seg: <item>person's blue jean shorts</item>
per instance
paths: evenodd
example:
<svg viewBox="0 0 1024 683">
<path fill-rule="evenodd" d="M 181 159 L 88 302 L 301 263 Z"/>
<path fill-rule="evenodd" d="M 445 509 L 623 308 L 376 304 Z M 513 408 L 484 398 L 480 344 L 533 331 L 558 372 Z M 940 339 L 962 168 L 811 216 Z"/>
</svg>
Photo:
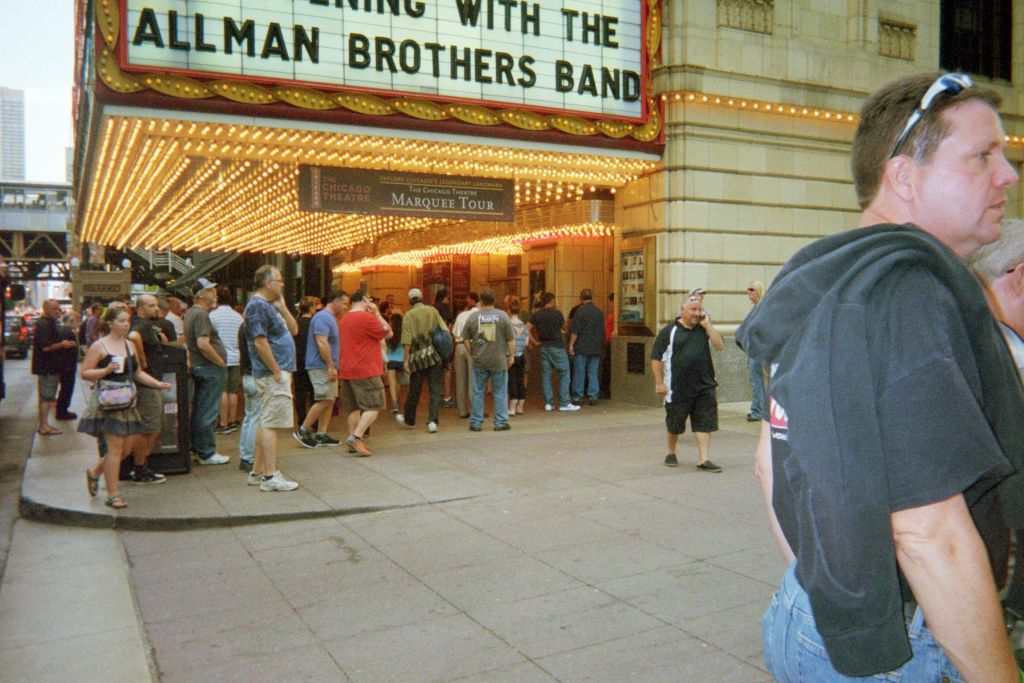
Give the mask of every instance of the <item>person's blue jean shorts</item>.
<svg viewBox="0 0 1024 683">
<path fill-rule="evenodd" d="M 913 654 L 912 659 L 896 670 L 858 678 L 844 676 L 834 669 L 827 654 L 822 638 L 817 630 L 807 594 L 800 585 L 795 576 L 796 561 L 787 570 L 780 588 L 775 594 L 761 621 L 765 664 L 772 675 L 779 683 L 801 683 L 813 681 L 818 683 L 878 681 L 903 681 L 907 683 L 942 681 L 953 683 L 965 683 L 963 679 L 932 634 L 924 624 L 923 613 L 918 607 L 906 625 Z"/>
</svg>

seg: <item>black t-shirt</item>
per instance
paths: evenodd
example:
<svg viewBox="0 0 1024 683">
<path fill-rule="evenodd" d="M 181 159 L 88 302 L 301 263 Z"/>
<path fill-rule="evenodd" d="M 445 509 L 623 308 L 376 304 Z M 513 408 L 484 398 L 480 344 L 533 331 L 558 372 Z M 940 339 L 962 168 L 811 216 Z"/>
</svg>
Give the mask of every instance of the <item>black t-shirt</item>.
<svg viewBox="0 0 1024 683">
<path fill-rule="evenodd" d="M 153 325 L 159 329 L 165 336 L 168 342 L 173 342 L 177 341 L 177 335 L 173 324 L 164 317 L 159 317 L 152 321 Z"/>
<path fill-rule="evenodd" d="M 675 331 L 671 356 L 664 369 L 666 383 L 669 388 L 668 402 L 676 403 L 694 396 L 707 389 L 717 387 L 710 351 L 708 335 L 702 326 L 698 325 L 691 329 L 686 328 L 677 321 L 667 326 L 660 331 L 654 342 L 650 358 L 665 362 L 673 327 Z"/>
<path fill-rule="evenodd" d="M 296 367 L 298 372 L 305 373 L 305 366 L 306 352 L 312 316 L 302 316 L 297 320 L 298 332 L 293 338 L 296 354 Z"/>
<path fill-rule="evenodd" d="M 237 341 L 239 352 L 239 362 L 240 374 L 244 376 L 252 375 L 252 367 L 248 349 L 248 326 L 244 319 L 238 330 Z"/>
<path fill-rule="evenodd" d="M 965 375 L 961 368 L 975 367 L 968 345 L 953 342 L 970 334 L 962 325 L 954 295 L 924 270 L 914 270 L 891 278 L 867 306 L 874 319 L 868 330 L 870 364 L 862 371 L 874 373 L 875 396 L 873 410 L 879 425 L 885 478 L 877 484 L 887 489 L 890 513 L 931 504 L 962 493 L 991 558 L 1006 557 L 1008 536 L 997 533 L 1003 522 L 994 501 L 993 487 L 1008 467 L 986 417 L 979 410 L 971 387 L 979 378 Z M 784 533 L 795 553 L 799 545 L 799 518 L 807 519 L 810 512 L 799 505 L 809 498 L 792 489 L 787 478 L 776 476 L 774 482 L 773 507 Z M 783 472 L 791 450 L 788 442 L 790 427 L 784 406 L 778 405 L 770 389 L 773 470 Z M 830 548 L 830 556 L 841 558 L 847 553 L 865 552 L 864 548 Z M 837 482 L 845 476 L 864 475 L 861 463 L 851 463 L 849 473 L 837 473 Z M 912 597 L 901 575 L 901 586 L 906 600 Z M 889 547 L 892 538 L 876 539 L 880 547 Z M 833 429 L 856 429 L 858 424 L 839 424 Z M 1004 568 L 992 567 L 997 579 L 1006 572 Z M 776 371 L 779 375 L 787 369 L 780 366 Z"/>
<path fill-rule="evenodd" d="M 564 348 L 564 338 L 562 330 L 565 320 L 561 312 L 557 308 L 546 307 L 532 314 L 528 322 L 535 328 L 542 347 L 553 347 Z"/>
<path fill-rule="evenodd" d="M 159 380 L 161 379 L 163 372 L 161 365 L 162 349 L 162 343 L 153 322 L 137 316 L 133 316 L 131 322 L 131 332 L 138 332 L 142 340 L 148 374 Z"/>
<path fill-rule="evenodd" d="M 574 350 L 576 354 L 591 355 L 600 355 L 603 349 L 604 341 L 605 321 L 602 312 L 591 301 L 577 307 L 575 315 L 571 316 L 570 332 L 577 335 Z"/>
<path fill-rule="evenodd" d="M 42 351 L 46 347 L 62 341 L 56 320 L 45 315 L 41 315 L 35 324 L 33 342 L 33 352 L 31 364 L 32 374 L 39 375 L 60 374 L 64 354 L 59 350 Z"/>
<path fill-rule="evenodd" d="M 450 327 L 454 319 L 454 315 L 451 308 L 447 303 L 441 302 L 436 302 L 434 306 L 446 324 Z"/>
</svg>

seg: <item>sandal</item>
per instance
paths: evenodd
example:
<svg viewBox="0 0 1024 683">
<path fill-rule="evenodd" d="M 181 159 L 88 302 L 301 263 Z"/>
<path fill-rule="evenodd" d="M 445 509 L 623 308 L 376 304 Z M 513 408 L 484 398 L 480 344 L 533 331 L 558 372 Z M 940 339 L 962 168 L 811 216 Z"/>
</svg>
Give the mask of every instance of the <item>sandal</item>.
<svg viewBox="0 0 1024 683">
<path fill-rule="evenodd" d="M 117 509 L 122 509 L 127 507 L 127 504 L 122 495 L 114 495 L 109 498 L 105 501 L 105 505 L 112 508 Z"/>
<path fill-rule="evenodd" d="M 49 429 L 51 430 L 43 431 L 37 431 L 37 435 L 38 434 L 42 436 L 57 435 L 62 434 L 61 430 L 54 428 Z"/>
<path fill-rule="evenodd" d="M 87 488 L 88 494 L 92 497 L 96 497 L 98 492 L 99 477 L 93 477 L 90 473 L 88 468 L 85 473 L 87 484 Z"/>
</svg>

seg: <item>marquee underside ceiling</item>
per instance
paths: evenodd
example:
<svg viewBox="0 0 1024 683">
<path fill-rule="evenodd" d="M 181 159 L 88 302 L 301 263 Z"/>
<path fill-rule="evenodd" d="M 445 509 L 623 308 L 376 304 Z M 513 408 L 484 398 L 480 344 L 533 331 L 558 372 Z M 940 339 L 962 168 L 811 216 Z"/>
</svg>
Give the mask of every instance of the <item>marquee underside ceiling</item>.
<svg viewBox="0 0 1024 683">
<path fill-rule="evenodd" d="M 235 123 L 116 114 L 102 116 L 79 207 L 78 230 L 81 240 L 121 248 L 280 253 L 327 254 L 376 240 L 399 231 L 423 232 L 435 219 L 304 212 L 298 209 L 297 177 L 299 164 L 516 179 L 516 209 L 554 202 L 582 200 L 613 190 L 657 168 L 657 160 L 587 151 L 553 151 L 487 144 L 279 127 L 247 119 Z"/>
</svg>

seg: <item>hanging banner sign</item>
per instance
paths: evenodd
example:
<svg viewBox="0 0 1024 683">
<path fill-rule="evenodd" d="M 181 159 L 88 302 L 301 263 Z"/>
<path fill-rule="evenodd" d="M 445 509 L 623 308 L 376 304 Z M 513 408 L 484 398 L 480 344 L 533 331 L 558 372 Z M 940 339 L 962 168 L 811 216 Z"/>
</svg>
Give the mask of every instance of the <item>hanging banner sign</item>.
<svg viewBox="0 0 1024 683">
<path fill-rule="evenodd" d="M 125 39 L 120 61 L 125 71 L 176 71 L 197 76 L 230 76 L 257 80 L 407 94 L 413 97 L 499 103 L 544 111 L 551 110 L 640 122 L 645 118 L 646 69 L 644 0 L 558 0 L 544 3 L 485 0 L 233 0 L 123 0 Z"/>
<path fill-rule="evenodd" d="M 509 222 L 514 221 L 514 180 L 498 179 L 467 176 L 436 175 L 324 166 L 299 165 L 298 195 L 300 211 L 346 213 Z"/>
</svg>

